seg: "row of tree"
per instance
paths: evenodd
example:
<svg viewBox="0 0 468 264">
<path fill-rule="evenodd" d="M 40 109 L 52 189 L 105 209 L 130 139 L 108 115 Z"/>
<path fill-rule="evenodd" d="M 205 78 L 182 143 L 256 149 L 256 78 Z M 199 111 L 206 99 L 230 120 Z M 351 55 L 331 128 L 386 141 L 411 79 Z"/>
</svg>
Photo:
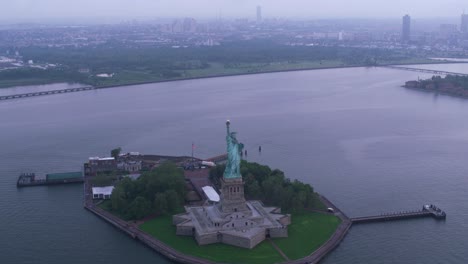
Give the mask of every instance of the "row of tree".
<svg viewBox="0 0 468 264">
<path fill-rule="evenodd" d="M 246 161 L 242 161 L 241 166 L 241 172 L 245 184 L 244 188 L 246 199 L 261 200 L 266 204 L 281 207 L 284 212 L 292 212 L 299 211 L 305 208 L 324 209 L 324 206 L 321 202 L 310 184 L 306 184 L 296 180 L 292 181 L 286 177 L 282 171 L 277 169 L 273 170 L 267 166 L 261 165 L 257 163 L 251 163 Z M 221 178 L 224 172 L 225 165 L 220 165 L 211 169 L 210 174 L 210 178 L 219 188 Z"/>
<path fill-rule="evenodd" d="M 442 77 L 438 76 L 439 80 L 444 80 L 453 83 L 455 86 L 460 87 L 466 90 L 468 90 L 468 76 L 452 75 L 448 75 L 444 78 L 440 78 Z M 434 77 L 433 79 L 435 79 Z"/>
<path fill-rule="evenodd" d="M 126 219 L 140 219 L 151 214 L 160 214 L 173 213 L 179 211 L 184 204 L 186 191 L 185 181 L 182 169 L 178 168 L 175 164 L 169 163 L 165 163 L 151 171 L 143 173 L 136 181 L 129 178 L 124 178 L 116 185 L 111 197 L 111 209 Z"/>
<path fill-rule="evenodd" d="M 262 64 L 267 66 L 271 63 L 297 62 L 330 60 L 340 62 L 343 66 L 366 65 L 372 65 L 384 63 L 393 63 L 414 57 L 414 54 L 404 54 L 398 51 L 389 50 L 356 48 L 332 46 L 290 46 L 279 44 L 274 41 L 236 41 L 224 43 L 220 46 L 210 47 L 191 47 L 180 49 L 174 49 L 170 47 L 130 47 L 117 43 L 108 43 L 104 45 L 93 47 L 68 47 L 64 48 L 42 47 L 21 47 L 21 53 L 25 60 L 32 60 L 36 62 L 46 62 L 62 65 L 58 68 L 45 70 L 31 69 L 8 70 L 0 73 L 0 77 L 5 80 L 28 79 L 39 79 L 44 82 L 51 81 L 70 81 L 95 85 L 102 85 L 108 82 L 132 82 L 162 80 L 183 77 L 186 71 L 196 69 L 200 70 L 208 68 L 212 65 L 220 65 L 226 68 L 233 68 L 237 65 Z M 98 73 L 117 73 L 113 78 L 109 80 L 93 76 Z M 89 73 L 80 73 L 80 69 L 90 69 Z"/>
</svg>

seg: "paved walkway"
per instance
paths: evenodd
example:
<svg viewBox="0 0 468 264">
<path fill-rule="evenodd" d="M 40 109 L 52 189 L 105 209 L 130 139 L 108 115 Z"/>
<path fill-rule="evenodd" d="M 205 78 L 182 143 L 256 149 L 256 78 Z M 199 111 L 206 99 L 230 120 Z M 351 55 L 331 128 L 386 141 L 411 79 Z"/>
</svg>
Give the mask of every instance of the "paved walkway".
<svg viewBox="0 0 468 264">
<path fill-rule="evenodd" d="M 290 259 L 285 254 L 274 242 L 274 241 L 269 238 L 268 239 L 268 240 L 272 245 L 282 256 L 286 261 L 290 261 Z"/>
</svg>

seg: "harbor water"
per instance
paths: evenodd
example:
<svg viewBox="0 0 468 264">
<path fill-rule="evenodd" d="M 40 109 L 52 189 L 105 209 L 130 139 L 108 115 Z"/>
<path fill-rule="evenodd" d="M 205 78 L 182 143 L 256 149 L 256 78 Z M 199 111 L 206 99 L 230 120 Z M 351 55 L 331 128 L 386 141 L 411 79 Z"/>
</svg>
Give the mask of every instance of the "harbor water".
<svg viewBox="0 0 468 264">
<path fill-rule="evenodd" d="M 382 68 L 348 68 L 251 75 L 140 85 L 4 101 L 0 102 L 0 231 L 0 263 L 45 263 L 49 264 L 76 263 L 169 263 L 165 259 L 83 209 L 83 185 L 44 186 L 16 189 L 17 176 L 23 172 L 34 172 L 40 174 L 79 170 L 89 156 L 108 156 L 112 148 L 121 147 L 125 151 L 138 151 L 142 153 L 173 155 L 191 155 L 193 141 L 197 157 L 211 157 L 224 153 L 225 119 L 231 119 L 231 129 L 238 132 L 238 139 L 246 145 L 249 160 L 259 162 L 284 171 L 288 177 L 309 183 L 351 217 L 380 214 L 386 212 L 420 209 L 423 204 L 436 204 L 448 214 L 445 222 L 427 218 L 353 226 L 341 245 L 325 259 L 322 263 L 466 263 L 468 259 L 468 148 L 468 100 L 401 88 L 405 81 L 431 77 L 429 74 Z M 468 72 L 468 64 L 425 65 L 420 68 Z"/>
</svg>

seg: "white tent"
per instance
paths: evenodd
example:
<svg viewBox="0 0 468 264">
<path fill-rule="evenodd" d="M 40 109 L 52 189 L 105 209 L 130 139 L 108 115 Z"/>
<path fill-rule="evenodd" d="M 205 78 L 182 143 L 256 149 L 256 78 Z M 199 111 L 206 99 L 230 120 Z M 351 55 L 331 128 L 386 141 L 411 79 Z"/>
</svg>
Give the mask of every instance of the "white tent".
<svg viewBox="0 0 468 264">
<path fill-rule="evenodd" d="M 218 193 L 216 192 L 212 186 L 205 186 L 201 188 L 207 197 L 209 201 L 215 202 L 219 202 L 220 201 L 220 197 Z"/>
<path fill-rule="evenodd" d="M 105 187 L 92 187 L 93 199 L 110 199 L 111 194 L 114 188 L 114 186 L 107 186 Z"/>
</svg>

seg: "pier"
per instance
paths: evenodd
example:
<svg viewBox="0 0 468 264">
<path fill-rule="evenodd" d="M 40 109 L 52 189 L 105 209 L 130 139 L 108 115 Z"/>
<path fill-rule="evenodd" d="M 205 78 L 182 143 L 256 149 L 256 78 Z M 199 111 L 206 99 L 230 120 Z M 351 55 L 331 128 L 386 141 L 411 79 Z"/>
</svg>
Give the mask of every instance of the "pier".
<svg viewBox="0 0 468 264">
<path fill-rule="evenodd" d="M 464 76 L 468 76 L 468 74 L 462 73 L 450 72 L 446 71 L 434 70 L 426 69 L 414 68 L 399 66 L 387 65 L 389 66 L 378 66 L 384 68 L 385 68 L 402 70 L 420 72 L 424 73 L 428 73 L 440 75 L 453 75 Z"/>
<path fill-rule="evenodd" d="M 83 86 L 85 87 L 72 88 L 56 90 L 47 91 L 35 92 L 19 94 L 8 95 L 0 96 L 0 101 L 3 100 L 18 99 L 32 97 L 38 96 L 42 96 L 56 94 L 69 93 L 83 91 L 91 90 L 95 90 L 96 88 L 92 86 Z"/>
<path fill-rule="evenodd" d="M 434 218 L 438 220 L 446 219 L 446 213 L 434 205 L 424 205 L 422 210 L 409 211 L 398 212 L 378 215 L 372 216 L 368 216 L 352 218 L 350 219 L 353 224 L 388 221 L 400 220 L 413 218 L 430 217 Z"/>
<path fill-rule="evenodd" d="M 65 173 L 58 173 L 48 174 L 44 177 L 36 177 L 36 173 L 22 173 L 18 178 L 17 183 L 17 187 L 28 187 L 32 186 L 51 185 L 66 184 L 79 183 L 83 183 L 84 181 L 82 172 L 69 172 Z"/>
</svg>

